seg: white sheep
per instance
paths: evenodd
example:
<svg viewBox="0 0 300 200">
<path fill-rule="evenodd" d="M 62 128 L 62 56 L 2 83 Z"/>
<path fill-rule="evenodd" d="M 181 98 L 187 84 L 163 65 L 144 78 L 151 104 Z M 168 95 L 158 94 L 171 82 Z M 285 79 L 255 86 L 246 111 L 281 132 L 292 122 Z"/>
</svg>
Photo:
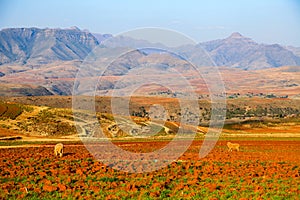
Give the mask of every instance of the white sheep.
<svg viewBox="0 0 300 200">
<path fill-rule="evenodd" d="M 56 155 L 57 157 L 58 153 L 61 158 L 63 155 L 63 144 L 61 143 L 59 143 L 55 145 L 54 151 L 55 157 Z"/>
</svg>

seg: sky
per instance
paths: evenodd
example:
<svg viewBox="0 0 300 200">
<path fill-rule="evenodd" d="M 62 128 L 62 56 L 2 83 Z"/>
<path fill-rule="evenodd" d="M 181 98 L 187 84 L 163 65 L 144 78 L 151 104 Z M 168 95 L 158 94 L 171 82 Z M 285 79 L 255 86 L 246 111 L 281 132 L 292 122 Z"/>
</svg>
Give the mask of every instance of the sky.
<svg viewBox="0 0 300 200">
<path fill-rule="evenodd" d="M 188 0 L 83 0 L 0 0 L 0 29 L 14 27 L 65 28 L 73 26 L 88 30 L 95 33 L 110 33 L 115 35 L 119 33 L 142 27 L 157 27 L 171 29 L 182 33 L 194 39 L 195 41 L 200 42 L 228 37 L 233 32 L 239 32 L 243 35 L 251 38 L 259 43 L 291 45 L 300 47 L 300 0 Z"/>
</svg>

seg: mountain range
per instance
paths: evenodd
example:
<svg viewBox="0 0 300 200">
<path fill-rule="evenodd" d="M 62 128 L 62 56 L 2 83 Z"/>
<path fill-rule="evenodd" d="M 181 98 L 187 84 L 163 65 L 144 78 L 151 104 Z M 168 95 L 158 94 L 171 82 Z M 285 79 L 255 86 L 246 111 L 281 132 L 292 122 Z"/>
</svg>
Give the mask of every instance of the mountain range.
<svg viewBox="0 0 300 200">
<path fill-rule="evenodd" d="M 140 45 L 147 46 L 152 46 L 150 42 L 143 40 L 139 40 L 125 36 L 120 36 L 116 37 L 110 34 L 93 34 L 87 31 L 80 30 L 76 27 L 72 27 L 67 29 L 11 28 L 4 29 L 0 31 L 0 82 L 1 88 L 5 88 L 5 92 L 0 89 L 0 95 L 10 94 L 11 95 L 17 90 L 9 90 L 9 88 L 14 88 L 11 84 L 17 84 L 16 88 L 22 88 L 23 83 L 25 90 L 18 89 L 17 95 L 47 95 L 51 94 L 68 95 L 72 94 L 73 83 L 77 73 L 83 62 L 90 52 L 97 47 L 106 48 L 103 41 L 107 39 L 112 39 L 109 46 L 116 47 L 135 47 Z M 131 69 L 137 67 L 142 64 L 155 64 L 158 72 L 170 68 L 175 68 L 183 73 L 188 73 L 189 67 L 181 58 L 196 58 L 204 49 L 216 65 L 221 67 L 221 73 L 224 73 L 224 80 L 228 81 L 227 90 L 238 91 L 241 83 L 234 83 L 234 79 L 231 78 L 232 74 L 240 79 L 239 74 L 247 79 L 253 81 L 259 79 L 257 83 L 261 85 L 261 81 L 270 86 L 283 87 L 290 84 L 289 90 L 295 92 L 300 84 L 297 80 L 299 80 L 298 75 L 300 71 L 300 52 L 298 47 L 286 46 L 282 46 L 278 44 L 260 44 L 236 32 L 226 38 L 212 41 L 204 42 L 193 45 L 174 47 L 179 54 L 175 59 L 154 50 L 139 52 L 130 55 L 130 59 L 122 59 L 108 70 L 104 75 L 107 76 L 104 83 L 100 88 L 104 91 L 113 89 L 116 78 L 126 75 Z M 271 81 L 265 81 L 261 74 L 262 70 L 265 73 L 272 74 L 267 78 Z M 96 72 L 87 70 L 86 77 L 94 77 Z M 256 84 L 254 82 L 253 85 L 243 86 L 245 91 L 252 88 Z M 281 73 L 294 73 L 288 77 L 279 76 Z M 159 47 L 164 49 L 164 44 Z M 280 70 L 273 70 L 277 68 Z"/>
<path fill-rule="evenodd" d="M 105 39 L 113 37 L 111 34 L 92 34 L 87 31 L 82 31 L 76 27 L 72 27 L 68 29 L 58 29 L 18 28 L 8 28 L 0 31 L 0 65 L 9 64 L 19 64 L 23 65 L 30 64 L 45 64 L 58 61 L 83 60 L 91 51 Z M 271 68 L 283 66 L 296 66 L 300 65 L 299 48 L 295 47 L 286 47 L 276 44 L 259 44 L 249 38 L 242 36 L 240 33 L 234 32 L 228 38 L 200 43 L 195 46 L 191 46 L 189 49 L 178 47 L 176 48 L 188 57 L 190 57 L 201 48 L 205 49 L 211 57 L 217 66 L 224 66 L 244 69 L 247 70 Z M 116 40 L 116 45 L 129 46 L 134 46 L 134 44 L 143 42 L 144 46 L 152 43 L 123 36 Z"/>
</svg>

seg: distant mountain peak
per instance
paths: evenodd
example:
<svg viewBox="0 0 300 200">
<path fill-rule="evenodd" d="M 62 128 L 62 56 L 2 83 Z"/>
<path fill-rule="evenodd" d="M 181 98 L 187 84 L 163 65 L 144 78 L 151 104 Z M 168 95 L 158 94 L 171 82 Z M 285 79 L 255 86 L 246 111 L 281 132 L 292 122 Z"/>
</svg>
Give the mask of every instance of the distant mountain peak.
<svg viewBox="0 0 300 200">
<path fill-rule="evenodd" d="M 224 41 L 232 43 L 230 42 L 236 42 L 240 43 L 240 42 L 252 44 L 257 43 L 255 42 L 251 39 L 251 38 L 243 36 L 243 35 L 238 32 L 233 32 L 230 36 L 224 39 Z"/>
<path fill-rule="evenodd" d="M 80 31 L 80 29 L 76 26 L 71 26 L 71 27 L 67 29 L 72 30 Z"/>
<path fill-rule="evenodd" d="M 238 32 L 234 32 L 228 37 L 231 38 L 245 38 L 243 35 Z"/>
</svg>

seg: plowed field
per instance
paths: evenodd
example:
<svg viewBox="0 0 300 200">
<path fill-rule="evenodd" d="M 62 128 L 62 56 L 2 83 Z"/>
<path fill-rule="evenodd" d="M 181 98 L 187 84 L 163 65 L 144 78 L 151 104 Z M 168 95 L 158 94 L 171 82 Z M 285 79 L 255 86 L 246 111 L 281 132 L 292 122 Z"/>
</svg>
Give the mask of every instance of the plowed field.
<svg viewBox="0 0 300 200">
<path fill-rule="evenodd" d="M 202 141 L 194 141 L 188 150 L 176 161 L 157 171 L 145 173 L 129 173 L 115 170 L 94 159 L 82 144 L 66 144 L 64 148 L 65 155 L 61 158 L 52 156 L 54 145 L 41 145 L 37 147 L 4 148 L 0 150 L 0 199 L 16 198 L 39 199 L 81 198 L 90 199 L 146 199 L 165 198 L 176 199 L 180 198 L 215 199 L 300 199 L 300 141 L 273 141 L 241 140 L 236 142 L 241 145 L 240 151 L 227 152 L 226 141 L 219 141 L 210 154 L 201 160 L 198 155 Z M 152 151 L 156 148 L 164 146 L 168 142 L 120 142 L 115 144 L 125 149 L 135 152 L 143 152 Z"/>
</svg>

